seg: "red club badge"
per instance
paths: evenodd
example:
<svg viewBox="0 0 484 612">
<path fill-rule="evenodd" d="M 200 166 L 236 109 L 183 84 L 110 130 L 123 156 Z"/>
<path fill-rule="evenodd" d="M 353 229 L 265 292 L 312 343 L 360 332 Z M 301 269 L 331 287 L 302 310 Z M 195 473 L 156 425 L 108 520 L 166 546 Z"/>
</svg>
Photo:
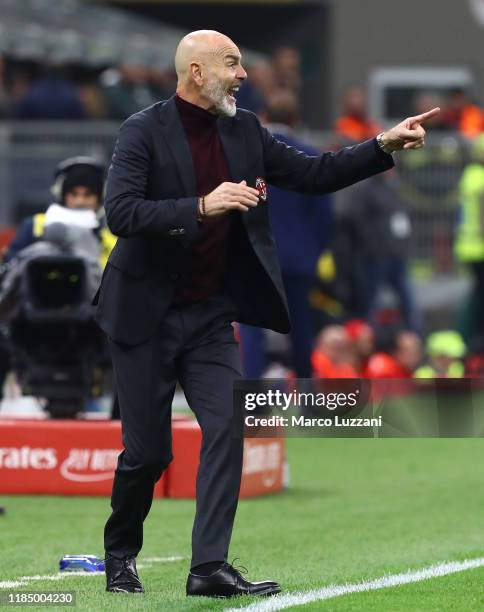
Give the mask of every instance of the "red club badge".
<svg viewBox="0 0 484 612">
<path fill-rule="evenodd" d="M 259 191 L 259 197 L 264 203 L 267 199 L 267 186 L 265 180 L 261 177 L 257 177 L 259 178 L 256 178 L 255 188 Z"/>
</svg>

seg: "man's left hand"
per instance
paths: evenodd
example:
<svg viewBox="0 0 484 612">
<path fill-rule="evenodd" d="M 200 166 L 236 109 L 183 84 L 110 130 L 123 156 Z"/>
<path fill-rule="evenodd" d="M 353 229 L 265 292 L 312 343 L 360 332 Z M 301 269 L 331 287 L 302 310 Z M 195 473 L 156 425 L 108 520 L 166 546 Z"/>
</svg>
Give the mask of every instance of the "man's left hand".
<svg viewBox="0 0 484 612">
<path fill-rule="evenodd" d="M 406 119 L 394 127 L 382 134 L 382 143 L 384 146 L 384 150 L 390 153 L 404 149 L 418 149 L 423 147 L 425 143 L 425 136 L 426 132 L 422 126 L 423 123 L 440 113 L 440 108 L 436 107 L 428 112 L 415 116 Z"/>
</svg>

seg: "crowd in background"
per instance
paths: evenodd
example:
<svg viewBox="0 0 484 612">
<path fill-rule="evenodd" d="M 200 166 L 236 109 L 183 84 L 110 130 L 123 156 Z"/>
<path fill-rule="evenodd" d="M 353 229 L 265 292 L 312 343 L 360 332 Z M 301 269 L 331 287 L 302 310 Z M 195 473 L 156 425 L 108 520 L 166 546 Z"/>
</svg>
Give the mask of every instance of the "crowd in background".
<svg viewBox="0 0 484 612">
<path fill-rule="evenodd" d="M 392 171 L 359 184 L 343 193 L 336 212 L 330 197 L 311 198 L 270 188 L 270 211 L 293 327 L 288 355 L 282 359 L 286 373 L 300 377 L 351 377 L 390 378 L 477 375 L 484 371 L 484 325 L 481 321 L 484 304 L 484 232 L 469 257 L 468 251 L 460 260 L 470 267 L 475 279 L 473 302 L 477 322 L 471 341 L 452 330 L 426 335 L 412 292 L 407 269 L 411 231 L 409 214 L 400 195 L 398 175 Z M 3 57 L 0 61 L 0 117 L 6 119 L 39 120 L 85 120 L 108 119 L 121 121 L 142 108 L 173 94 L 177 76 L 171 69 L 162 71 L 144 66 L 133 57 L 112 68 L 96 69 L 78 65 L 45 65 L 32 58 L 18 59 Z M 295 135 L 305 122 L 299 109 L 302 83 L 300 53 L 293 47 L 280 47 L 269 59 L 258 61 L 247 67 L 249 76 L 238 94 L 238 105 L 256 113 L 276 137 L 311 154 L 318 152 Z M 429 130 L 459 132 L 463 137 L 484 143 L 484 109 L 472 100 L 466 91 L 455 89 L 444 99 L 430 92 L 416 97 L 414 112 L 419 113 L 439 104 L 443 112 L 429 123 Z M 372 138 L 383 129 L 368 113 L 365 90 L 353 85 L 343 92 L 339 114 L 332 127 L 333 148 Z M 261 330 L 240 326 L 239 330 L 245 375 L 252 378 L 262 377 L 272 370 L 274 360 L 268 339 Z M 484 147 L 481 143 L 470 161 L 472 178 L 463 179 L 463 197 L 474 198 L 473 209 L 463 207 L 462 216 L 476 220 L 484 189 Z M 389 308 L 380 301 L 382 289 L 391 289 L 397 304 Z M 462 226 L 475 237 L 477 230 L 470 221 Z M 465 234 L 463 241 L 467 246 L 472 240 Z"/>
<path fill-rule="evenodd" d="M 484 200 L 484 110 L 471 102 L 464 91 L 454 90 L 445 101 L 432 94 L 420 94 L 415 101 L 415 112 L 421 112 L 439 104 L 443 113 L 428 126 L 430 130 L 456 132 L 472 143 L 471 154 L 457 189 L 460 202 L 459 217 L 456 221 L 455 254 L 458 261 L 466 266 L 474 278 L 474 286 L 469 299 L 468 329 L 464 339 L 458 331 L 446 330 L 428 334 L 416 303 L 409 277 L 412 226 L 407 204 L 402 197 L 398 171 L 390 171 L 367 180 L 339 193 L 336 204 L 331 197 L 325 202 L 309 202 L 297 194 L 292 194 L 270 187 L 269 196 L 274 205 L 269 209 L 279 255 L 292 323 L 288 360 L 277 361 L 261 331 L 241 326 L 240 332 L 244 371 L 251 379 L 285 373 L 299 377 L 344 377 L 393 378 L 480 375 L 484 333 L 484 273 L 484 215 L 480 209 Z M 344 92 L 340 114 L 333 127 L 334 149 L 373 137 L 384 129 L 368 115 L 365 91 L 358 87 L 352 87 Z M 289 91 L 274 90 L 267 97 L 261 119 L 277 138 L 308 152 L 307 145 L 296 138 L 295 129 L 301 122 L 296 89 Z M 386 291 L 394 299 L 387 305 L 382 298 Z"/>
<path fill-rule="evenodd" d="M 4 56 L 0 61 L 0 114 L 3 119 L 42 120 L 95 120 L 104 119 L 123 120 L 138 110 L 170 95 L 174 89 L 174 75 L 172 71 L 161 71 L 143 65 L 134 58 L 132 62 L 122 62 L 118 66 L 102 68 L 86 66 L 80 63 L 48 65 L 33 58 L 16 59 Z"/>
<path fill-rule="evenodd" d="M 117 66 L 93 67 L 78 63 L 48 65 L 33 56 L 20 59 L 6 56 L 0 58 L 0 118 L 7 119 L 40 120 L 95 120 L 102 119 L 123 120 L 140 109 L 172 95 L 176 86 L 176 75 L 173 67 L 162 70 L 147 65 L 134 54 L 122 60 Z M 264 108 L 267 98 L 276 91 L 285 90 L 299 95 L 302 83 L 299 51 L 291 47 L 280 47 L 270 59 L 257 61 L 248 66 L 250 75 L 239 94 L 239 105 L 257 113 Z"/>
<path fill-rule="evenodd" d="M 425 344 L 417 333 L 401 328 L 381 330 L 378 338 L 373 327 L 361 320 L 351 320 L 342 325 L 330 325 L 324 328 L 317 337 L 312 357 L 314 376 L 318 378 L 351 378 L 362 377 L 374 379 L 415 378 L 434 378 L 441 377 L 460 378 L 466 376 L 483 376 L 484 357 L 479 353 L 475 354 L 468 353 L 464 342 L 460 334 L 452 330 L 444 330 L 429 334 Z"/>
<path fill-rule="evenodd" d="M 92 66 L 78 62 L 49 64 L 33 53 L 24 57 L 0 56 L 0 119 L 53 120 L 59 119 L 86 120 L 106 119 L 123 120 L 138 110 L 172 94 L 176 85 L 176 75 L 173 68 L 158 69 L 147 65 L 141 57 L 131 54 L 122 59 L 117 66 Z M 239 92 L 238 100 L 239 106 L 260 113 L 265 108 L 271 96 L 282 91 L 292 92 L 299 99 L 303 82 L 300 51 L 294 47 L 284 46 L 276 49 L 270 57 L 251 62 L 247 67 L 249 77 Z M 455 89 L 445 96 L 429 92 L 418 96 L 414 103 L 415 114 L 434 106 L 442 107 L 442 113 L 431 121 L 430 126 L 434 131 L 453 130 L 471 138 L 484 131 L 484 111 L 464 89 Z M 333 125 L 337 145 L 361 141 L 373 136 L 381 127 L 367 114 L 365 89 L 351 85 L 341 94 L 340 113 Z"/>
<path fill-rule="evenodd" d="M 441 107 L 441 113 L 430 120 L 426 126 L 428 130 L 440 132 L 450 131 L 459 133 L 464 137 L 471 139 L 484 132 L 484 107 L 478 104 L 465 89 L 455 88 L 446 95 L 438 94 L 431 92 L 423 92 L 416 96 L 413 109 L 409 109 L 409 113 L 418 114 L 425 112 L 430 108 Z M 341 101 L 341 112 L 334 125 L 335 134 L 339 136 L 342 144 L 349 142 L 361 142 L 382 130 L 381 126 L 368 115 L 365 90 L 361 87 L 353 86 L 346 89 L 343 93 Z"/>
</svg>

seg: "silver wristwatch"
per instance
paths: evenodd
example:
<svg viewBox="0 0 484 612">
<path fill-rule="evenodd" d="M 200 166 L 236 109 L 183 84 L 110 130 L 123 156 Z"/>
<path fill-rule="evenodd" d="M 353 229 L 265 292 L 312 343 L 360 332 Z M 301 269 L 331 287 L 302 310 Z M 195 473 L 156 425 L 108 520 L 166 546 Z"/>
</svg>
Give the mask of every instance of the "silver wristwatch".
<svg viewBox="0 0 484 612">
<path fill-rule="evenodd" d="M 378 135 L 377 136 L 376 138 L 378 145 L 383 152 L 391 155 L 393 152 L 389 145 L 385 145 L 383 142 L 383 138 L 384 132 L 383 132 Z"/>
</svg>

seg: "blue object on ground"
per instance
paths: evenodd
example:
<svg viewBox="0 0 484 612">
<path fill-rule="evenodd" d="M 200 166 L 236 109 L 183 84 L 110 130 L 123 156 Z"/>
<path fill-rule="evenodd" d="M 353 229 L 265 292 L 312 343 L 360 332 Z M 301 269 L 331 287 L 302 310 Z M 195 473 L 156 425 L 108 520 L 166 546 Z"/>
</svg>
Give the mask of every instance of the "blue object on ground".
<svg viewBox="0 0 484 612">
<path fill-rule="evenodd" d="M 100 559 L 93 555 L 81 555 L 67 555 L 63 556 L 59 563 L 59 567 L 60 571 L 74 571 L 97 572 L 105 572 L 105 564 L 103 559 Z"/>
</svg>

